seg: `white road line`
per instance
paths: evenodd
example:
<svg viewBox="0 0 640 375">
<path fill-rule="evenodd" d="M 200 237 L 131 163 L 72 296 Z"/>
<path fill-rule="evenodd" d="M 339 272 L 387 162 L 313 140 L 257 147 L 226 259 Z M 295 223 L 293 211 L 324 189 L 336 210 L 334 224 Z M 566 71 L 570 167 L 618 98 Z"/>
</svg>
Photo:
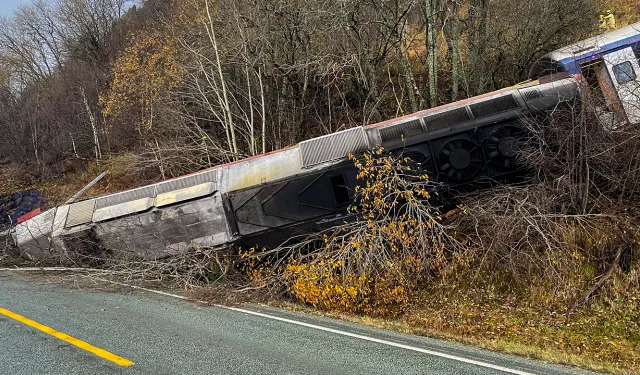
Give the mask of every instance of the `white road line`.
<svg viewBox="0 0 640 375">
<path fill-rule="evenodd" d="M 249 310 L 219 305 L 214 305 L 217 307 L 274 320 L 279 321 L 323 331 L 354 338 L 413 351 L 437 357 L 444 358 L 481 367 L 488 368 L 511 374 L 522 375 L 535 375 L 535 374 L 523 371 L 508 368 L 484 362 L 426 349 L 416 347 L 376 338 L 330 328 L 276 316 Z M 115 284 L 175 298 L 186 300 L 192 300 L 186 297 L 170 293 L 132 285 L 101 279 L 101 280 Z M 207 303 L 203 301 L 194 301 L 196 302 Z"/>
<path fill-rule="evenodd" d="M 430 355 L 438 357 L 445 358 L 482 367 L 493 369 L 507 373 L 521 375 L 534 375 L 534 374 L 522 371 L 499 366 L 484 362 L 469 359 L 448 354 L 406 345 L 372 337 L 357 334 L 321 326 L 280 317 L 243 309 L 216 305 L 227 309 L 235 311 L 293 324 L 328 332 L 340 335 L 377 343 L 394 347 L 405 349 Z"/>
</svg>

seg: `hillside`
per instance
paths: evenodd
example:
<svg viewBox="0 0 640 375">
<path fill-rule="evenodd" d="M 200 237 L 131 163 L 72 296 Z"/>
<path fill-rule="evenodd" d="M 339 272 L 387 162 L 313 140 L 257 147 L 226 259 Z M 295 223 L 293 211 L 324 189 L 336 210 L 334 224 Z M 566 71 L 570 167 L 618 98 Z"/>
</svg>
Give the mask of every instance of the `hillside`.
<svg viewBox="0 0 640 375">
<path fill-rule="evenodd" d="M 127 0 L 67 0 L 55 5 L 40 1 L 23 7 L 4 22 L 0 36 L 0 72 L 2 89 L 0 124 L 0 156 L 23 167 L 25 182 L 73 181 L 86 170 L 109 168 L 127 172 L 117 188 L 189 173 L 209 166 L 284 147 L 315 136 L 356 125 L 372 123 L 512 85 L 525 79 L 532 62 L 543 53 L 597 32 L 598 14 L 605 6 L 593 0 L 532 2 L 515 8 L 510 1 L 467 1 L 460 3 L 399 1 L 393 5 L 350 1 L 337 9 L 329 2 L 280 3 L 276 9 L 269 2 L 226 4 L 222 1 L 173 2 L 150 0 L 139 3 Z M 618 8 L 619 25 L 636 20 L 638 16 L 630 2 L 607 3 Z M 30 32 L 51 26 L 51 34 Z"/>
<path fill-rule="evenodd" d="M 63 0 L 52 2 L 35 0 L 0 24 L 0 232 L 26 212 L 60 205 L 104 170 L 110 174 L 84 196 L 96 196 L 136 187 L 287 147 L 304 140 L 360 125 L 367 125 L 511 86 L 528 79 L 529 68 L 542 54 L 599 33 L 599 14 L 612 9 L 619 27 L 640 20 L 636 1 L 556 0 L 370 1 L 329 1 L 145 0 Z M 351 159 L 362 184 L 354 192 L 353 221 L 332 224 L 314 237 L 272 249 L 189 248 L 164 259 L 140 259 L 129 252 L 77 240 L 72 249 L 33 264 L 92 269 L 98 276 L 187 289 L 199 300 L 257 301 L 319 311 L 365 322 L 612 373 L 627 374 L 640 372 L 640 168 L 640 130 L 633 128 L 606 132 L 599 124 L 597 104 L 584 99 L 583 107 L 557 108 L 548 121 L 522 121 L 532 137 L 517 156 L 529 173 L 523 183 L 483 185 L 484 189 L 452 193 L 399 157 L 375 150 Z M 0 264 L 14 266 L 15 249 L 0 243 Z"/>
</svg>

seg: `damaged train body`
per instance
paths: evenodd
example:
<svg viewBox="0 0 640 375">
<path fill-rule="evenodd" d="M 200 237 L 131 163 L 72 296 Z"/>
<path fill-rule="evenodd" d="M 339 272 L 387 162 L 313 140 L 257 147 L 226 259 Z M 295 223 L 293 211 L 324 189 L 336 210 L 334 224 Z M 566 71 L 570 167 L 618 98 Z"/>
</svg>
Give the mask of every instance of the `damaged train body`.
<svg viewBox="0 0 640 375">
<path fill-rule="evenodd" d="M 516 172 L 517 137 L 523 118 L 547 115 L 563 103 L 576 104 L 584 94 L 605 97 L 601 120 L 612 124 L 640 122 L 638 99 L 630 94 L 631 86 L 639 83 L 640 23 L 563 48 L 544 56 L 532 67 L 530 80 L 512 87 L 380 123 L 357 127 L 301 142 L 295 146 L 223 165 L 182 177 L 139 188 L 56 207 L 18 225 L 11 231 L 16 243 L 26 257 L 36 259 L 45 257 L 53 251 L 70 251 L 78 242 L 91 241 L 105 247 L 130 251 L 149 259 L 161 258 L 195 246 L 214 247 L 232 244 L 274 246 L 284 240 L 346 216 L 356 182 L 357 170 L 347 158 L 349 154 L 359 154 L 379 145 L 391 152 L 398 152 L 420 164 L 434 180 L 453 186 L 490 179 L 498 179 Z"/>
</svg>

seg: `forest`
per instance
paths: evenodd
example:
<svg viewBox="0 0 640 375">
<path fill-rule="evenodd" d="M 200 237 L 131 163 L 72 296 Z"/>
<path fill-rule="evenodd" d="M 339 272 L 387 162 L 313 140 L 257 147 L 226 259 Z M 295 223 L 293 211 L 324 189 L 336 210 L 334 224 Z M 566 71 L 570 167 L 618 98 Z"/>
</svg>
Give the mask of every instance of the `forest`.
<svg viewBox="0 0 640 375">
<path fill-rule="evenodd" d="M 596 1 L 430 0 L 251 1 L 203 0 L 172 1 L 158 0 L 35 0 L 1 21 L 0 36 L 0 158 L 25 166 L 35 180 L 46 181 L 95 165 L 115 166 L 130 172 L 128 186 L 171 177 L 295 144 L 301 140 L 357 125 L 373 123 L 494 90 L 525 80 L 532 63 L 542 54 L 597 32 L 597 15 L 605 5 Z M 617 8 L 619 23 L 634 21 L 635 7 L 620 1 Z"/>
</svg>

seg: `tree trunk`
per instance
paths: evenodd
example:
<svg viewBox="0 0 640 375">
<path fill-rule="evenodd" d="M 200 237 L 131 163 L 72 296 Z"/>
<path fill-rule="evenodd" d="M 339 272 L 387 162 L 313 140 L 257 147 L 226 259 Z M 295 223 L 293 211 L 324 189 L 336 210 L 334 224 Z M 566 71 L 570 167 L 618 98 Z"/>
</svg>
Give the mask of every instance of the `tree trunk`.
<svg viewBox="0 0 640 375">
<path fill-rule="evenodd" d="M 438 83 L 437 78 L 438 67 L 437 62 L 437 31 L 436 26 L 438 5 L 436 0 L 425 0 L 424 7 L 425 38 L 426 42 L 429 83 L 429 104 L 431 108 L 437 106 L 437 97 L 438 93 L 437 84 Z"/>
<path fill-rule="evenodd" d="M 409 46 L 407 45 L 406 30 L 406 26 L 402 28 L 400 35 L 400 41 L 398 49 L 398 53 L 401 60 L 404 72 L 405 84 L 405 90 L 407 91 L 410 108 L 412 113 L 419 111 L 420 105 L 417 100 L 415 82 L 409 57 Z"/>
<path fill-rule="evenodd" d="M 469 15 L 470 25 L 469 35 L 470 65 L 477 66 L 476 71 L 486 71 L 478 64 L 483 64 L 487 38 L 487 23 L 489 7 L 488 0 L 472 0 L 470 3 Z M 480 77 L 476 77 L 474 82 L 471 83 L 474 92 L 467 94 L 476 95 L 485 91 L 484 79 Z"/>
<path fill-rule="evenodd" d="M 456 1 L 449 1 L 447 8 L 448 13 L 447 22 L 447 26 L 444 30 L 448 48 L 448 55 L 451 65 L 452 82 L 451 83 L 451 95 L 452 101 L 457 101 L 461 75 L 460 68 L 460 58 L 459 49 L 460 29 L 459 6 Z"/>
<path fill-rule="evenodd" d="M 220 81 L 223 100 L 223 105 L 228 128 L 231 136 L 232 146 L 232 150 L 234 154 L 234 160 L 238 160 L 239 154 L 236 137 L 236 133 L 228 95 L 226 82 L 222 70 L 222 63 L 220 58 L 218 46 L 213 24 L 213 19 L 210 12 L 209 5 L 209 1 L 205 1 L 206 10 L 209 23 L 207 29 L 212 46 L 215 54 L 217 71 Z"/>
<path fill-rule="evenodd" d="M 83 102 L 86 110 L 89 117 L 90 123 L 92 129 L 94 140 L 94 149 L 96 160 L 102 159 L 101 149 L 100 147 L 99 138 L 96 121 L 95 117 L 89 105 L 86 95 L 86 93 L 83 87 L 81 87 L 81 93 L 83 98 Z"/>
<path fill-rule="evenodd" d="M 261 102 L 262 125 L 262 154 L 266 153 L 266 118 L 265 97 L 264 88 L 261 69 L 259 67 L 258 71 L 258 75 L 260 88 Z"/>
<path fill-rule="evenodd" d="M 251 89 L 251 83 L 249 71 L 249 67 L 247 62 L 245 62 L 245 67 L 244 65 L 246 80 L 249 106 L 248 104 L 249 117 L 248 121 L 249 133 L 249 149 L 251 156 L 255 156 L 257 154 L 257 150 L 255 138 L 254 114 L 253 103 L 253 97 Z"/>
</svg>

